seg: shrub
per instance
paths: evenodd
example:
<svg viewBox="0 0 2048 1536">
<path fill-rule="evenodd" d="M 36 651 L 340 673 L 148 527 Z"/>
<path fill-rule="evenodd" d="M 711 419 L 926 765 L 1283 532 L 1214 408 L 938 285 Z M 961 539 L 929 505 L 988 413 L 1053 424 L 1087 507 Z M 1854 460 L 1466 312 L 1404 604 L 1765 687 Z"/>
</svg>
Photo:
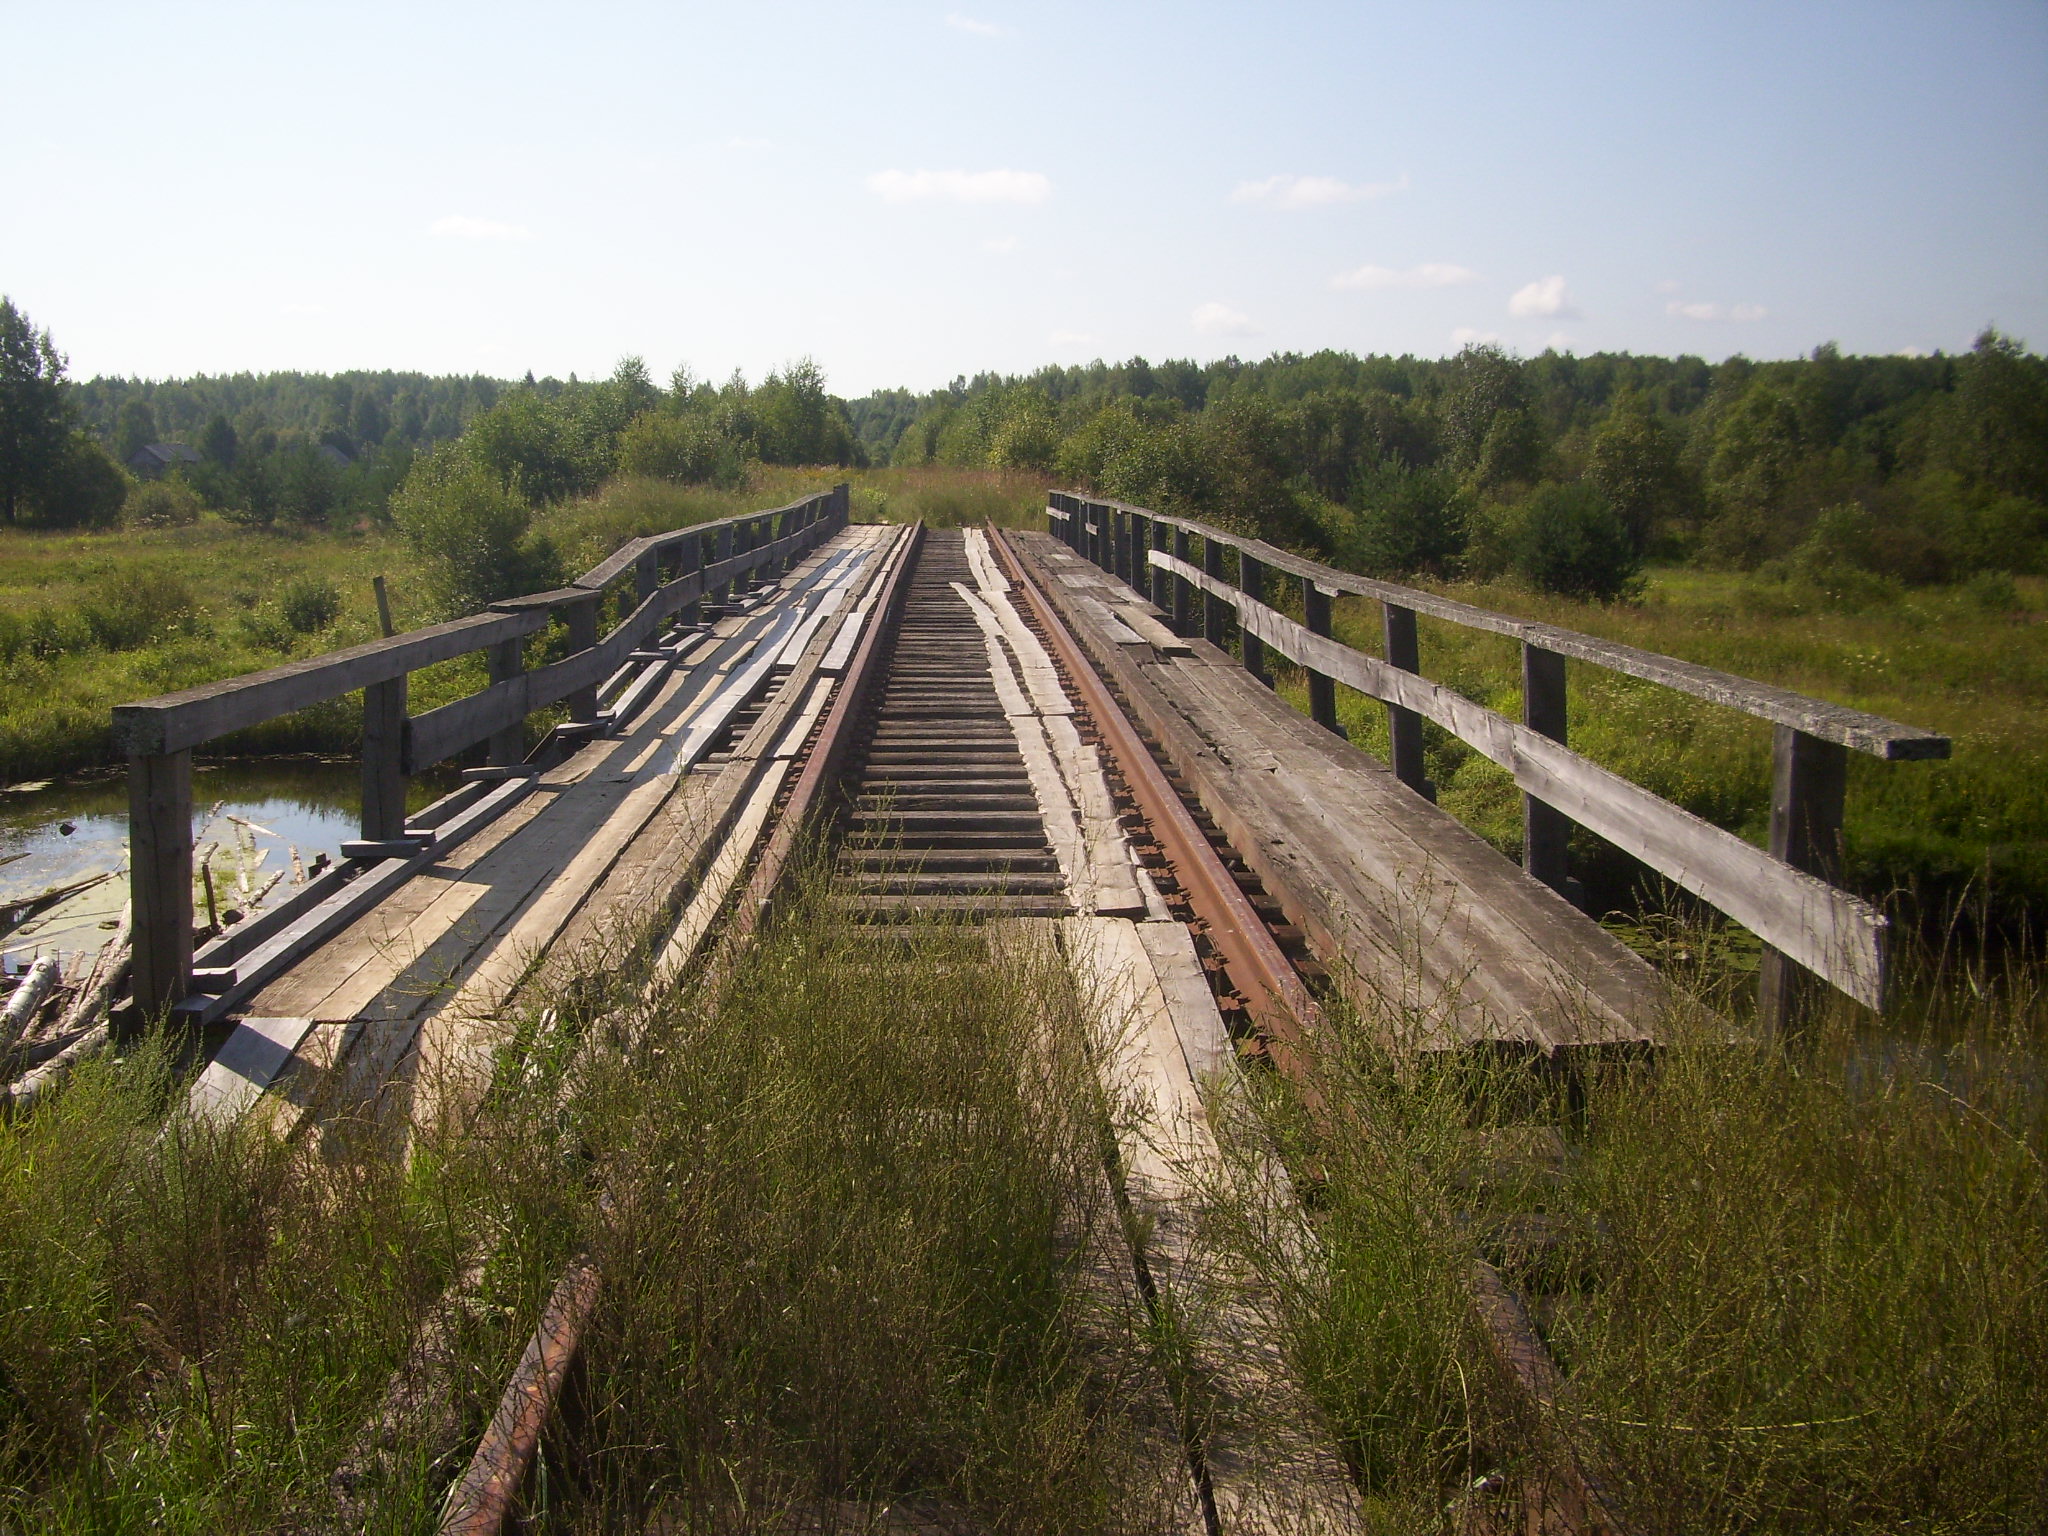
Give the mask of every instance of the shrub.
<svg viewBox="0 0 2048 1536">
<path fill-rule="evenodd" d="M 1541 591 L 1606 601 L 1625 595 L 1635 582 L 1641 563 L 1622 521 L 1594 486 L 1581 482 L 1567 485 L 1546 484 L 1536 489 L 1524 507 L 1514 541 L 1515 572 Z"/>
<path fill-rule="evenodd" d="M 722 489 L 741 489 L 747 481 L 749 464 L 743 446 L 724 433 L 715 422 L 700 414 L 672 415 L 650 412 L 637 417 L 627 428 L 620 439 L 619 470 L 622 475 L 657 479 L 685 485 L 709 484 Z"/>
<path fill-rule="evenodd" d="M 340 612 L 342 597 L 339 587 L 330 580 L 314 575 L 302 575 L 287 584 L 280 597 L 280 610 L 286 624 L 299 635 L 316 633 L 331 624 Z"/>
<path fill-rule="evenodd" d="M 1341 561 L 1372 575 L 1391 578 L 1422 572 L 1443 578 L 1455 574 L 1466 546 L 1469 507 L 1453 476 L 1441 470 L 1414 470 L 1397 460 L 1387 460 L 1360 474 L 1352 492 L 1353 511 L 1337 532 L 1337 552 Z"/>
<path fill-rule="evenodd" d="M 189 586 L 177 575 L 142 565 L 130 565 L 101 576 L 77 605 L 78 614 L 93 643 L 106 651 L 136 650 L 181 628 L 187 628 L 197 612 L 198 603 Z"/>
<path fill-rule="evenodd" d="M 139 483 L 131 489 L 122 509 L 123 520 L 132 526 L 145 527 L 185 526 L 197 521 L 201 508 L 198 496 L 182 478 L 171 477 Z"/>
<path fill-rule="evenodd" d="M 494 600 L 553 585 L 558 575 L 553 547 L 544 540 L 528 537 L 532 511 L 523 496 L 493 469 L 470 458 L 453 445 L 446 445 L 417 460 L 392 502 L 393 519 L 421 559 L 427 584 L 441 608 L 452 616 L 473 612 Z"/>
</svg>

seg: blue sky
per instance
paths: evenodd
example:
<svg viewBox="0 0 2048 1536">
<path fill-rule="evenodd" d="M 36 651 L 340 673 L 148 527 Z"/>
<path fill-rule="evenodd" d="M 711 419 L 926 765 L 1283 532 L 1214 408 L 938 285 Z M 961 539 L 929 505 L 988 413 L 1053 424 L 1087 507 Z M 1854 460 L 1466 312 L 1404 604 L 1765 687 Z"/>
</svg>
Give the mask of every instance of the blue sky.
<svg viewBox="0 0 2048 1536">
<path fill-rule="evenodd" d="M 716 378 L 814 355 L 839 393 L 1096 357 L 1254 355 L 1324 347 L 1441 355 L 1482 336 L 1513 347 L 1787 357 L 1832 339 L 1851 352 L 1963 349 L 1987 322 L 2048 348 L 2048 3 L 1684 4 L 872 4 L 117 4 L 0 0 L 0 57 L 9 61 L 0 149 L 0 286 L 70 353 L 73 376 L 392 367 L 444 372 L 603 374 L 626 352 Z"/>
</svg>

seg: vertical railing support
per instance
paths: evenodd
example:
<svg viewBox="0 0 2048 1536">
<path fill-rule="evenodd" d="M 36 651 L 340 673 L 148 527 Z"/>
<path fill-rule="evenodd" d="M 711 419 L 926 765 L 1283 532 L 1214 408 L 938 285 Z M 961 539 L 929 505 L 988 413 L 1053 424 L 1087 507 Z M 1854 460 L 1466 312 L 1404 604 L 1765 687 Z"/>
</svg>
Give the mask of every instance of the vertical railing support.
<svg viewBox="0 0 2048 1536">
<path fill-rule="evenodd" d="M 1148 556 L 1149 597 L 1153 604 L 1163 612 L 1168 611 L 1172 600 L 1170 573 L 1162 568 L 1150 565 Z M 1155 519 L 1152 525 L 1150 547 L 1162 553 L 1168 551 L 1170 530 L 1163 521 Z"/>
<path fill-rule="evenodd" d="M 1175 632 L 1185 638 L 1191 634 L 1193 585 L 1186 577 L 1176 572 L 1172 581 L 1171 622 Z M 1172 537 L 1172 552 L 1175 558 L 1184 564 L 1189 563 L 1190 554 L 1189 532 L 1183 527 L 1175 526 Z"/>
<path fill-rule="evenodd" d="M 1129 514 L 1127 533 L 1128 546 L 1125 580 L 1138 596 L 1145 597 L 1148 587 L 1148 561 L 1147 552 L 1151 543 L 1151 531 L 1154 520 L 1150 515 L 1134 511 Z"/>
<path fill-rule="evenodd" d="M 1435 785 L 1427 778 L 1423 739 L 1423 719 L 1418 713 L 1397 704 L 1387 704 L 1390 746 L 1389 763 L 1398 780 L 1433 803 L 1436 797 Z M 1419 675 L 1419 646 L 1416 611 L 1393 603 L 1383 603 L 1383 632 L 1388 665 Z"/>
<path fill-rule="evenodd" d="M 710 563 L 718 563 L 730 558 L 735 552 L 734 546 L 736 535 L 733 525 L 726 524 L 716 529 Z M 721 607 L 729 604 L 733 595 L 732 583 L 727 580 L 720 582 L 711 594 L 715 603 Z"/>
<path fill-rule="evenodd" d="M 589 597 L 566 602 L 560 610 L 567 630 L 568 652 L 572 655 L 586 651 L 596 644 L 598 623 L 598 594 L 593 593 Z M 597 688 L 594 684 L 569 693 L 566 700 L 571 721 L 580 724 L 594 723 L 598 716 Z"/>
<path fill-rule="evenodd" d="M 505 727 L 487 739 L 487 762 L 493 766 L 510 766 L 519 763 L 526 753 L 524 720 Z M 488 654 L 489 676 L 493 684 L 509 681 L 520 674 L 524 667 L 524 637 L 515 637 L 491 647 Z"/>
<path fill-rule="evenodd" d="M 1848 748 L 1838 743 L 1823 740 L 1781 723 L 1774 730 L 1772 797 L 1768 852 L 1805 872 L 1833 882 L 1839 875 L 1841 837 L 1846 799 Z M 1825 993 L 1807 970 L 1774 948 L 1765 945 L 1759 969 L 1759 1019 L 1766 1033 L 1782 1036 L 1798 1029 Z"/>
<path fill-rule="evenodd" d="M 1203 598 L 1204 638 L 1220 648 L 1228 642 L 1228 625 L 1233 613 L 1226 600 L 1212 592 L 1205 592 Z M 1222 584 L 1228 581 L 1225 566 L 1225 546 L 1216 538 L 1205 535 L 1203 541 L 1203 570 L 1215 583 Z"/>
<path fill-rule="evenodd" d="M 1523 724 L 1563 745 L 1568 739 L 1568 717 L 1565 657 L 1525 641 L 1522 648 L 1523 694 Z M 1524 793 L 1524 870 L 1569 899 L 1576 899 L 1575 885 L 1568 876 L 1568 844 L 1571 822 L 1563 813 L 1532 795 Z"/>
<path fill-rule="evenodd" d="M 1245 626 L 1240 623 L 1240 640 L 1243 666 L 1250 675 L 1269 688 L 1274 685 L 1266 663 L 1264 644 Z M 1265 568 L 1263 562 L 1240 550 L 1238 588 L 1253 602 L 1264 602 Z"/>
<path fill-rule="evenodd" d="M 364 840 L 375 842 L 395 841 L 404 836 L 406 812 L 405 736 L 407 719 L 407 678 L 403 675 L 365 686 L 361 768 L 361 829 Z"/>
<path fill-rule="evenodd" d="M 660 565 L 661 557 L 658 550 L 643 553 L 636 562 L 633 607 L 636 609 L 654 595 L 662 583 Z"/>
<path fill-rule="evenodd" d="M 1307 671 L 1310 714 L 1316 724 L 1339 736 L 1347 735 L 1337 717 L 1334 679 L 1323 673 L 1309 667 Z M 1301 581 L 1306 627 L 1315 635 L 1329 638 L 1332 634 L 1332 610 L 1331 595 L 1318 586 L 1312 577 L 1302 576 Z"/>
<path fill-rule="evenodd" d="M 129 757 L 129 814 L 133 997 L 139 1014 L 145 1021 L 183 1000 L 190 991 L 193 947 L 192 755 L 190 749 L 166 754 Z"/>
</svg>

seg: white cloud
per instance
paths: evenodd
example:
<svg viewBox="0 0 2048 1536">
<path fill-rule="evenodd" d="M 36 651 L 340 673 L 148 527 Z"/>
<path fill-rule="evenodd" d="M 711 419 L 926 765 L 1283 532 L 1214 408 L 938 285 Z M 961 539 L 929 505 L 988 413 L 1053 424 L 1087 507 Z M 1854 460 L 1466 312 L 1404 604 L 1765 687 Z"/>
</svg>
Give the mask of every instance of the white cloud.
<svg viewBox="0 0 2048 1536">
<path fill-rule="evenodd" d="M 997 24 L 980 20 L 955 12 L 947 15 L 944 22 L 949 28 L 979 36 L 995 38 L 1006 35 L 1006 30 Z"/>
<path fill-rule="evenodd" d="M 1240 183 L 1231 194 L 1231 202 L 1264 203 L 1287 209 L 1300 209 L 1373 199 L 1408 190 L 1411 182 L 1404 172 L 1397 180 L 1391 182 L 1352 184 L 1327 176 L 1276 175 L 1263 180 Z"/>
<path fill-rule="evenodd" d="M 919 170 L 912 172 L 890 169 L 867 177 L 867 185 L 887 202 L 897 204 L 930 200 L 946 200 L 967 203 L 998 203 L 1041 204 L 1051 195 L 1052 183 L 1044 174 L 1003 169 L 976 172 Z"/>
<path fill-rule="evenodd" d="M 434 221 L 430 232 L 437 237 L 487 241 L 526 241 L 532 238 L 530 231 L 524 226 L 459 215 L 450 215 Z"/>
<path fill-rule="evenodd" d="M 1568 299 L 1563 275 L 1552 275 L 1525 285 L 1509 299 L 1508 309 L 1511 316 L 1521 319 L 1557 317 L 1576 317 L 1577 312 Z"/>
<path fill-rule="evenodd" d="M 1015 234 L 985 239 L 982 243 L 982 249 L 997 254 L 1010 254 L 1017 250 L 1019 242 Z"/>
<path fill-rule="evenodd" d="M 1502 338 L 1494 333 L 1483 331 L 1470 327 L 1456 327 L 1451 334 L 1451 342 L 1454 347 L 1461 348 L 1474 345 L 1491 345 L 1500 343 Z"/>
<path fill-rule="evenodd" d="M 1053 347 L 1064 349 L 1080 349 L 1097 348 L 1101 345 L 1100 338 L 1088 332 L 1065 329 L 1056 329 L 1050 333 L 1048 340 Z"/>
<path fill-rule="evenodd" d="M 1248 316 L 1220 302 L 1211 301 L 1196 307 L 1191 317 L 1195 328 L 1205 334 L 1223 336 L 1241 336 L 1254 334 L 1257 328 Z"/>
<path fill-rule="evenodd" d="M 1717 303 L 1702 301 L 1682 301 L 1674 300 L 1666 304 L 1666 312 L 1671 315 L 1701 322 L 1715 322 L 1726 320 L 1740 323 L 1757 321 L 1766 317 L 1768 312 L 1764 306 L 1752 303 L 1740 303 L 1725 307 Z"/>
<path fill-rule="evenodd" d="M 1570 352 L 1574 344 L 1573 339 L 1563 331 L 1555 331 L 1544 341 L 1544 347 L 1549 350 L 1565 353 Z"/>
<path fill-rule="evenodd" d="M 1410 268 L 1395 269 L 1369 264 L 1331 278 L 1332 288 L 1372 290 L 1406 288 L 1435 288 L 1467 284 L 1477 280 L 1478 274 L 1466 267 L 1440 263 L 1425 263 Z"/>
</svg>

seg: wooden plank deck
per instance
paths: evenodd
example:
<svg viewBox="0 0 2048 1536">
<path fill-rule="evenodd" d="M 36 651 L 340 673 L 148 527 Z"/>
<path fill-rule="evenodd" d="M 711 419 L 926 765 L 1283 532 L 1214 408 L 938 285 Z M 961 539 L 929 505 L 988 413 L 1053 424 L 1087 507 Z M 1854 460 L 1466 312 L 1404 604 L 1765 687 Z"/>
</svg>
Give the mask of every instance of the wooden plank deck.
<svg viewBox="0 0 2048 1536">
<path fill-rule="evenodd" d="M 631 930 L 638 934 L 673 913 L 793 719 L 805 708 L 827 652 L 860 610 L 857 601 L 880 568 L 895 529 L 854 526 L 814 552 L 783 580 L 778 597 L 724 617 L 666 678 L 650 703 L 614 738 L 595 740 L 537 779 L 532 793 L 261 989 L 247 1004 L 251 1016 L 312 1020 L 292 1061 L 274 1074 L 280 1098 L 322 1119 L 379 1104 L 407 1109 L 415 1121 L 454 1111 L 480 1088 L 515 994 L 538 973 L 559 980 Z M 724 720 L 769 689 L 772 702 L 722 761 L 699 762 Z M 849 588 L 822 616 L 792 608 L 835 581 Z"/>
<path fill-rule="evenodd" d="M 1493 1041 L 1550 1055 L 1583 1048 L 1653 1043 L 1668 1000 L 1654 970 L 1552 890 L 1531 878 L 1445 812 L 1404 787 L 1383 763 L 1321 728 L 1250 677 L 1231 656 L 1203 640 L 1182 641 L 1174 650 L 1130 642 L 1126 624 L 1105 625 L 1085 596 L 1087 564 L 1047 535 L 1008 536 L 1063 617 L 1267 887 L 1364 1015 L 1398 1047 L 1429 1050 Z"/>
</svg>

